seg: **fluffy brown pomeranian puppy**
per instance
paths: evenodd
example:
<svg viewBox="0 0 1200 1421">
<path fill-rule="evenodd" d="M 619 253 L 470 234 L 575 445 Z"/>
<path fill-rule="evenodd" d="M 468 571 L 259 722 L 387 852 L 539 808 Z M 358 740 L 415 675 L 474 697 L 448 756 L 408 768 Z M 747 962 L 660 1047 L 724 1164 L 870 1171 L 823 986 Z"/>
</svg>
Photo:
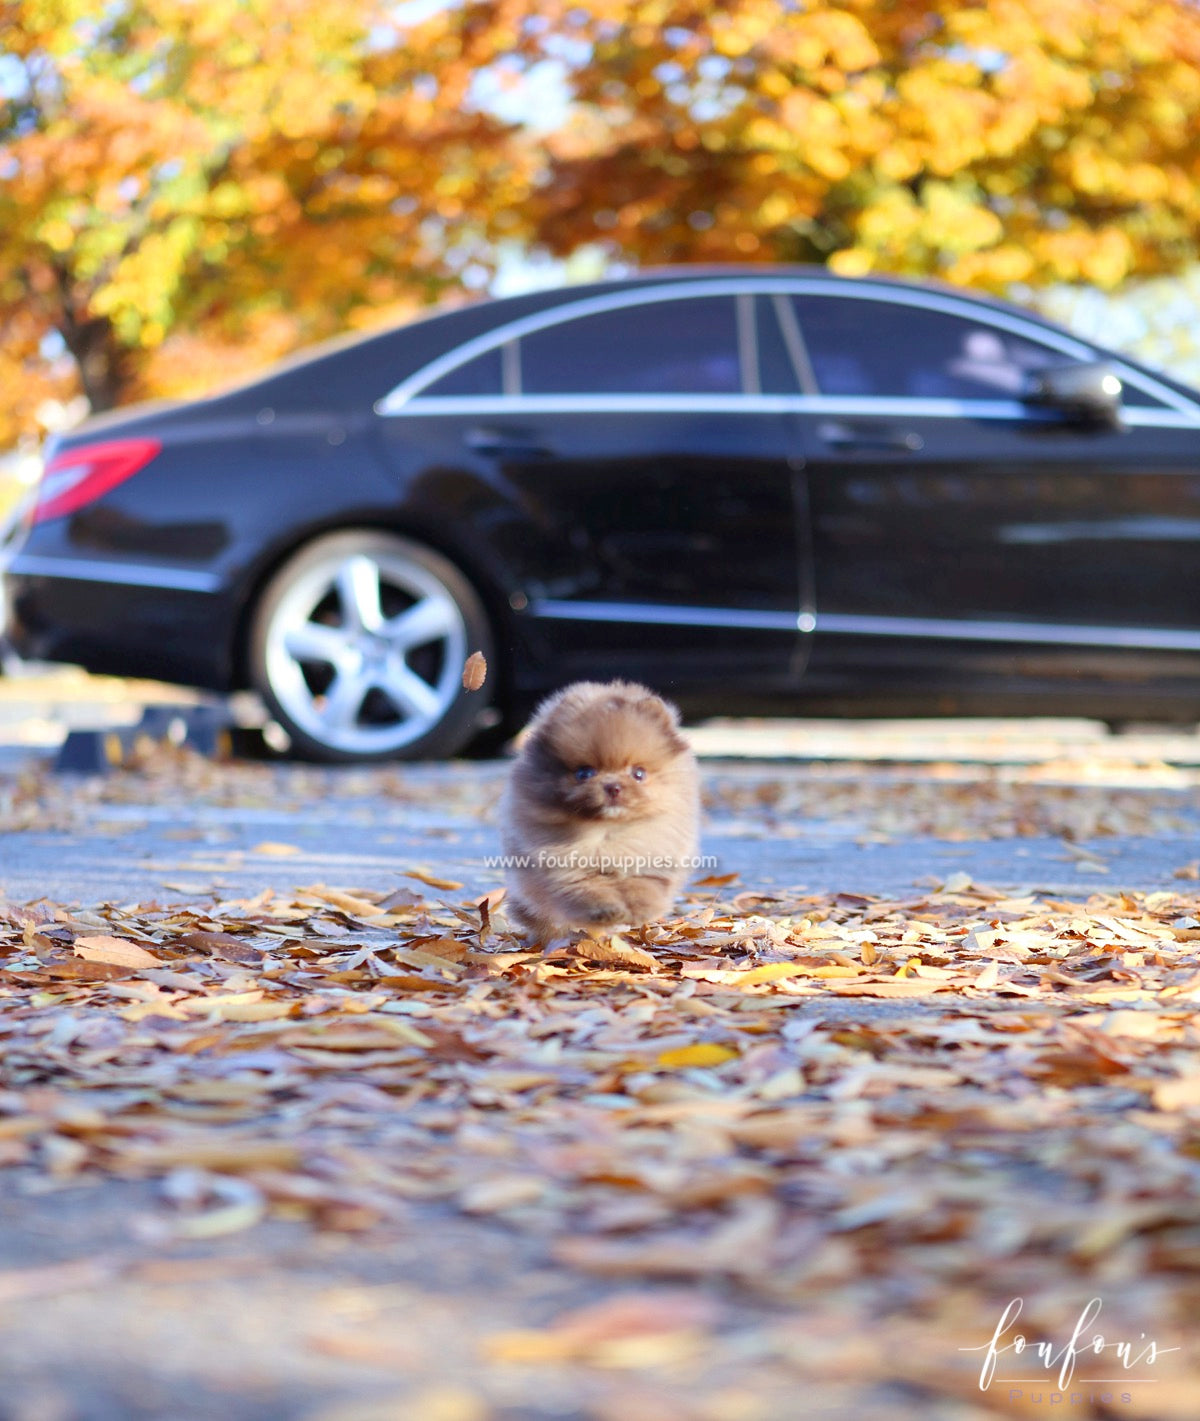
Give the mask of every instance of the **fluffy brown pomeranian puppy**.
<svg viewBox="0 0 1200 1421">
<path fill-rule="evenodd" d="M 502 844 L 509 858 L 507 916 L 540 941 L 574 930 L 591 931 L 641 925 L 665 914 L 686 877 L 697 848 L 699 805 L 698 772 L 694 754 L 679 732 L 678 711 L 643 686 L 621 681 L 606 683 L 578 682 L 553 695 L 537 709 L 512 772 L 501 808 Z"/>
</svg>

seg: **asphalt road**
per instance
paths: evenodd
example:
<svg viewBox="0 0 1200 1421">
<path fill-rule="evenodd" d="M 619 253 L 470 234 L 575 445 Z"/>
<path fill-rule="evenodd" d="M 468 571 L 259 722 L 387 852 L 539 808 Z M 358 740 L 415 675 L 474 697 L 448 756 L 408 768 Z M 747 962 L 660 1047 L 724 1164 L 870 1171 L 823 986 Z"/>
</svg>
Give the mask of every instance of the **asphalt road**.
<svg viewBox="0 0 1200 1421">
<path fill-rule="evenodd" d="M 784 722 L 712 723 L 693 731 L 708 792 L 703 847 L 716 874 L 737 873 L 745 886 L 896 895 L 960 872 L 991 886 L 1084 895 L 1097 889 L 1167 889 L 1200 848 L 1200 734 L 1149 731 L 1115 737 L 1088 721 L 842 723 Z M 482 894 L 502 879 L 486 859 L 499 851 L 493 811 L 507 767 L 502 761 L 390 767 L 378 771 L 301 769 L 277 764 L 214 766 L 210 774 L 85 777 L 52 774 L 56 750 L 68 729 L 112 727 L 136 722 L 142 704 L 175 692 L 61 673 L 0 683 L 0 797 L 24 770 L 43 777 L 47 799 L 62 810 L 15 832 L 0 811 L 0 892 L 13 901 L 116 902 L 239 896 L 320 881 L 388 892 L 407 869 L 424 868 Z M 1149 828 L 1136 813 L 1116 822 L 1130 830 L 1087 837 L 1093 814 L 1071 836 L 1026 825 L 1019 836 L 992 838 L 986 819 L 948 841 L 945 819 L 934 831 L 903 810 L 911 792 L 956 794 L 969 807 L 973 785 L 1001 791 L 1015 779 L 1102 802 L 1108 794 L 1168 804 Z M 771 783 L 781 810 L 758 812 L 754 790 Z M 890 811 L 880 833 L 879 808 Z"/>
<path fill-rule="evenodd" d="M 486 862 L 499 851 L 494 824 L 460 812 L 405 805 L 379 795 L 296 803 L 283 794 L 279 808 L 177 803 L 108 804 L 98 808 L 90 828 L 0 834 L 0 893 L 17 903 L 46 898 L 63 904 L 238 897 L 319 882 L 388 892 L 413 868 L 464 884 L 464 894 L 481 895 L 502 881 L 502 871 Z M 1106 836 L 1071 847 L 1052 835 L 955 843 L 924 835 L 873 843 L 864 824 L 803 822 L 766 827 L 717 812 L 708 816 L 702 844 L 713 874 L 738 874 L 742 883 L 762 889 L 779 888 L 898 896 L 961 872 L 988 886 L 1086 896 L 1097 889 L 1167 890 L 1200 845 L 1200 829 L 1157 835 Z M 452 783 L 459 804 L 475 787 L 484 806 L 494 803 L 504 767 L 491 764 L 450 768 L 423 766 L 404 771 L 406 782 L 422 791 Z M 707 776 L 749 776 L 745 768 L 707 762 Z M 784 780 L 806 773 L 802 764 L 773 765 L 768 773 Z"/>
</svg>

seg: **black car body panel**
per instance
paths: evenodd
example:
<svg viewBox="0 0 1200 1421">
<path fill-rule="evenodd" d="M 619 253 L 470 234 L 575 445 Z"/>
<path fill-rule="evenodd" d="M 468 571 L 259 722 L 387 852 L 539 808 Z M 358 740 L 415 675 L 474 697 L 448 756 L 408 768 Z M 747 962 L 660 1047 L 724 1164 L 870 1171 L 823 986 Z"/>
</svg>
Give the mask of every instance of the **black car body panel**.
<svg viewBox="0 0 1200 1421">
<path fill-rule="evenodd" d="M 803 269 L 682 270 L 474 304 L 313 352 L 217 398 L 118 412 L 74 429 L 54 450 L 60 459 L 101 440 L 153 436 L 163 447 L 145 467 L 76 511 L 35 523 L 8 568 L 13 640 L 22 654 L 227 691 L 247 684 L 249 631 L 264 588 L 291 555 L 336 529 L 390 530 L 441 554 L 472 584 L 491 623 L 498 659 L 492 684 L 511 713 L 574 677 L 634 676 L 701 712 L 751 709 L 801 713 L 1060 713 L 1197 718 L 1200 704 L 1200 394 L 1004 304 L 921 283 L 842 279 Z M 1106 360 L 1124 384 L 1120 428 L 1033 399 L 1039 369 Z"/>
</svg>

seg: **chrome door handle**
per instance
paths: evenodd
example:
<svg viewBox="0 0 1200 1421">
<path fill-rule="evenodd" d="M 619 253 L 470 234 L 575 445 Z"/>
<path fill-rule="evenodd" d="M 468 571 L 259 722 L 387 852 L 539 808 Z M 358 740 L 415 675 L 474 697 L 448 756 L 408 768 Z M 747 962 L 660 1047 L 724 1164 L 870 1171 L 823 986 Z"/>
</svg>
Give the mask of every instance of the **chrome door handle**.
<svg viewBox="0 0 1200 1421">
<path fill-rule="evenodd" d="M 550 448 L 538 442 L 536 434 L 528 429 L 493 427 L 471 427 L 463 433 L 463 443 L 474 452 L 488 455 L 510 457 L 548 457 L 552 452 Z"/>
<path fill-rule="evenodd" d="M 904 452 L 916 452 L 924 447 L 923 437 L 913 431 L 900 430 L 883 427 L 862 426 L 834 421 L 826 421 L 817 426 L 817 433 L 822 442 L 833 448 Z"/>
</svg>

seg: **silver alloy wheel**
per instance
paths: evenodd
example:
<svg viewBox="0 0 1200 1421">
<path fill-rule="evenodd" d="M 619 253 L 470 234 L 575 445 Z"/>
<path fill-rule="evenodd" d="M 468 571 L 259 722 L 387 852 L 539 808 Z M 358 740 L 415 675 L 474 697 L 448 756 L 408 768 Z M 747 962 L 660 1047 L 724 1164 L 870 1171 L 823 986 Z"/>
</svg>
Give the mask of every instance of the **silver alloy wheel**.
<svg viewBox="0 0 1200 1421">
<path fill-rule="evenodd" d="M 283 591 L 270 616 L 263 647 L 266 678 L 281 711 L 308 737 L 329 749 L 350 756 L 377 756 L 400 750 L 434 731 L 461 693 L 461 673 L 467 650 L 467 629 L 457 599 L 434 573 L 397 549 L 374 547 L 369 550 L 334 549 L 308 566 Z"/>
</svg>

